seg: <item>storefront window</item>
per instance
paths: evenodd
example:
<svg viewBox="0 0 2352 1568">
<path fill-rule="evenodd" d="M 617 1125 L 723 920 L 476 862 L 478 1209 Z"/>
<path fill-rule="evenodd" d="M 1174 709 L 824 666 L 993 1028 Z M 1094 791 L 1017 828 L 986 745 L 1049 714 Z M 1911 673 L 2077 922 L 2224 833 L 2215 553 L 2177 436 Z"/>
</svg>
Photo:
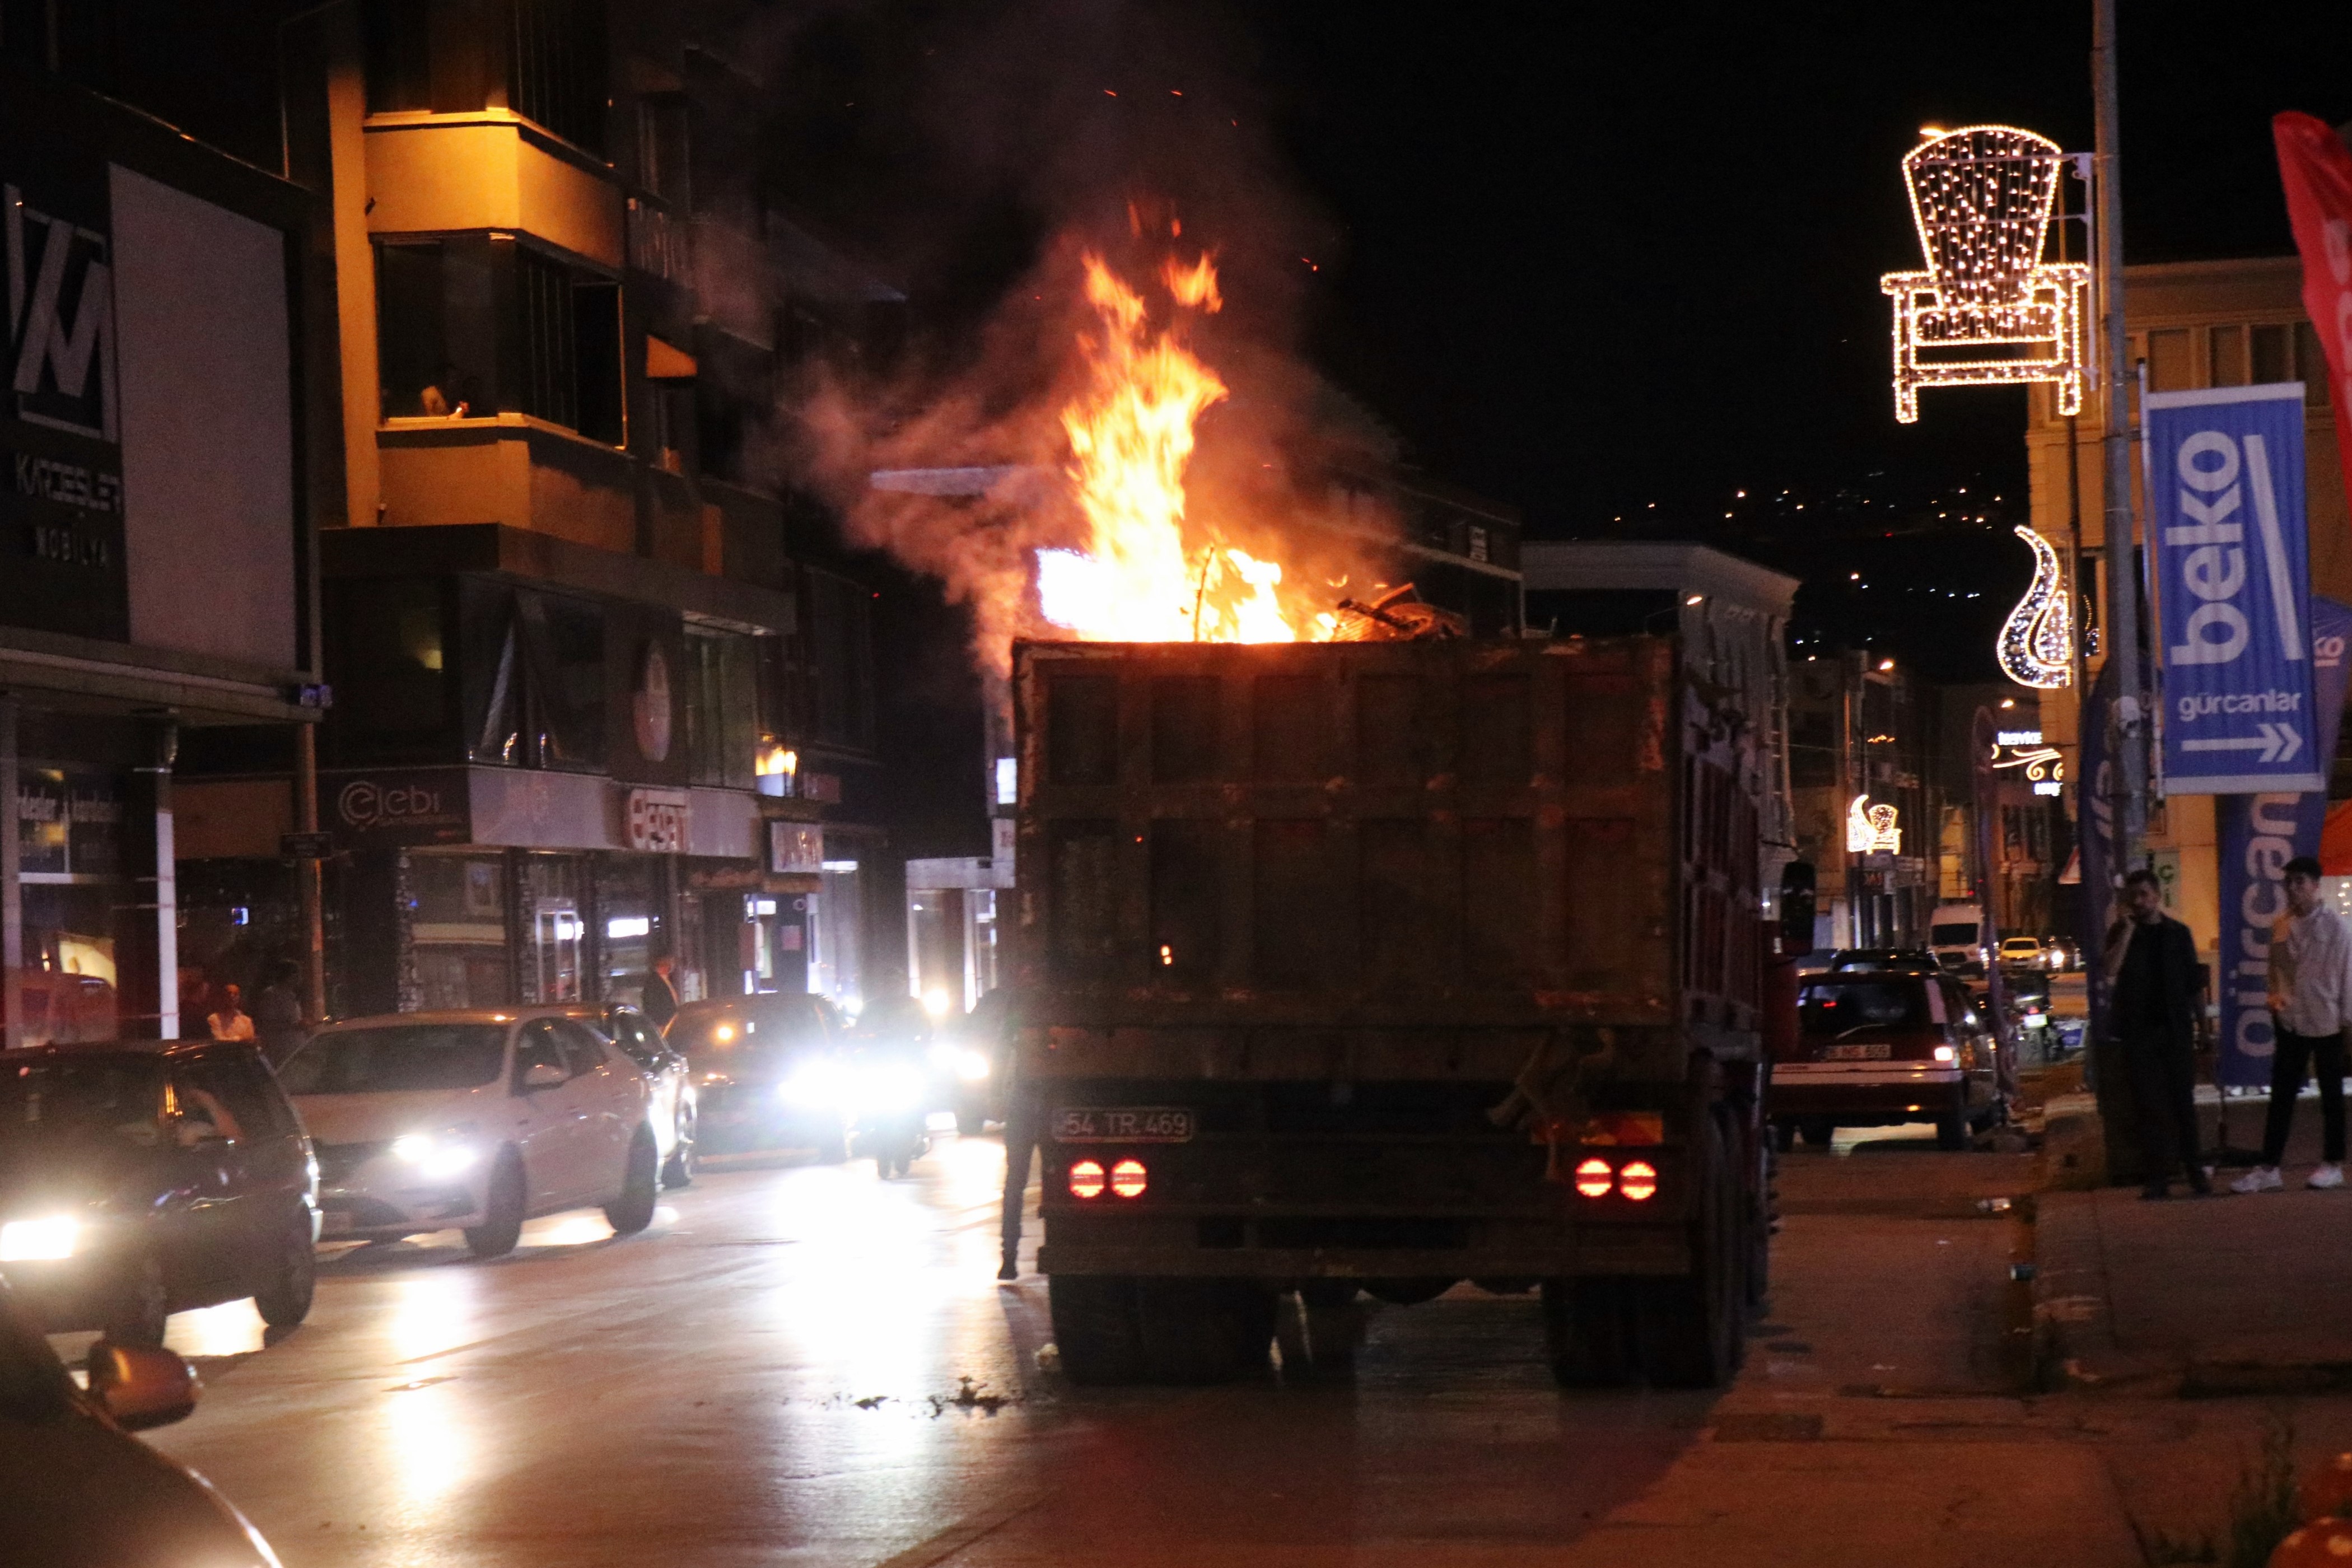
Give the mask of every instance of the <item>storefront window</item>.
<svg viewBox="0 0 2352 1568">
<path fill-rule="evenodd" d="M 656 858 L 651 856 L 613 854 L 597 857 L 594 865 L 594 900 L 591 934 L 597 939 L 593 965 L 599 977 L 597 1000 L 635 1005 L 640 1001 L 644 979 L 656 952 L 668 951 Z"/>
<path fill-rule="evenodd" d="M 853 1016 L 864 1006 L 862 957 L 863 896 L 857 860 L 824 861 L 821 894 L 807 896 L 808 991 L 830 999 Z"/>
<path fill-rule="evenodd" d="M 523 973 L 527 1002 L 545 1004 L 583 1001 L 585 976 L 585 927 L 581 910 L 582 861 L 577 856 L 534 854 L 522 858 L 520 899 L 526 952 Z"/>
<path fill-rule="evenodd" d="M 421 1008 L 428 1010 L 499 1006 L 511 1001 L 506 921 L 506 862 L 502 855 L 418 851 L 411 857 L 410 879 L 415 902 L 411 933 Z"/>
<path fill-rule="evenodd" d="M 115 932 L 118 908 L 126 901 L 121 877 L 124 801 L 121 781 L 115 776 L 26 764 L 18 773 L 17 834 L 24 939 L 22 1044 L 32 1045 L 110 1038 L 116 1032 L 118 983 Z"/>
</svg>

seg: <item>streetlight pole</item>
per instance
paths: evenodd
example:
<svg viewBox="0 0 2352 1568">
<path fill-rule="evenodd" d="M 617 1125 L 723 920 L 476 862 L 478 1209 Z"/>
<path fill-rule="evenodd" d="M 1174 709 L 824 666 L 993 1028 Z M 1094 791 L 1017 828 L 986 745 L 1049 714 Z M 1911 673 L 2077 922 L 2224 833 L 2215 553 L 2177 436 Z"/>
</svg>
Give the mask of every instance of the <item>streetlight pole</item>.
<svg viewBox="0 0 2352 1568">
<path fill-rule="evenodd" d="M 2105 353 L 2103 508 L 2105 584 L 2105 654 L 2116 673 L 2114 778 L 2113 782 L 2115 869 L 2137 865 L 2145 838 L 2147 791 L 2147 725 L 2139 658 L 2138 582 L 2131 486 L 2128 359 L 2123 271 L 2123 237 L 2120 191 L 2116 0 L 2094 0 L 2094 67 L 2097 223 L 2097 271 Z"/>
</svg>

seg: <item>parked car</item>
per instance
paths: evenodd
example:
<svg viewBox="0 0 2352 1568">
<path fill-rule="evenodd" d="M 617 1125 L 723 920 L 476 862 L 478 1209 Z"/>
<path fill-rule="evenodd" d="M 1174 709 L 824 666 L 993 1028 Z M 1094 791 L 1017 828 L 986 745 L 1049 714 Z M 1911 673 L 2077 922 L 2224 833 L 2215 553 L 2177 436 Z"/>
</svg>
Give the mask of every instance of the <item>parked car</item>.
<svg viewBox="0 0 2352 1568">
<path fill-rule="evenodd" d="M 682 1052 L 671 1047 L 658 1029 L 637 1009 L 622 1004 L 573 1009 L 572 1016 L 591 1023 L 635 1063 L 646 1079 L 649 1092 L 648 1121 L 654 1131 L 664 1188 L 679 1188 L 690 1185 L 697 1170 L 698 1094 L 690 1068 Z"/>
<path fill-rule="evenodd" d="M 829 1001 L 814 995 L 796 993 L 743 996 L 687 1004 L 670 1023 L 665 1037 L 688 1058 L 699 1101 L 698 1148 L 703 1154 L 807 1148 L 830 1163 L 847 1159 L 847 1131 L 856 1109 L 854 1076 L 844 1054 L 842 1024 Z"/>
<path fill-rule="evenodd" d="M 498 1257 L 513 1249 L 527 1217 L 599 1205 L 616 1233 L 634 1234 L 650 1223 L 657 1193 L 659 1159 L 647 1110 L 651 1091 L 637 1066 L 568 1006 L 383 1015 L 328 1026 L 284 1064 L 278 1076 L 316 1140 L 325 1235 L 383 1240 L 457 1227 L 477 1257 Z"/>
<path fill-rule="evenodd" d="M 2004 1114 L 2006 1079 L 1997 1033 L 1976 1001 L 1953 978 L 1935 973 L 1854 971 L 1808 977 L 1799 989 L 1799 1030 L 1795 1041 L 1772 1066 L 1768 1112 L 1784 1149 L 1799 1131 L 1809 1142 L 1826 1144 L 1836 1128 L 1933 1121 L 1941 1148 L 1964 1148 L 1970 1130 L 1989 1125 Z"/>
<path fill-rule="evenodd" d="M 205 1480 L 130 1434 L 183 1419 L 194 1406 L 200 1387 L 188 1363 L 168 1350 L 98 1342 L 88 1359 L 88 1390 L 79 1387 L 26 1311 L 0 1280 L 0 1559 L 49 1568 L 278 1568 L 278 1560 L 253 1526 Z"/>
<path fill-rule="evenodd" d="M 1880 972 L 1926 973 L 1937 973 L 1942 967 L 1933 952 L 1923 948 L 1881 948 L 1874 949 L 1841 950 L 1832 954 L 1829 972 Z"/>
<path fill-rule="evenodd" d="M 2058 972 L 2067 972 L 2081 968 L 2081 951 L 2079 942 L 2074 939 L 2061 934 L 2051 934 L 2044 937 L 2042 941 L 2049 969 Z"/>
<path fill-rule="evenodd" d="M 2042 939 L 2030 936 L 2013 936 L 2003 939 L 1999 948 L 1998 962 L 2005 967 L 2043 969 L 2048 966 L 2048 955 Z"/>
<path fill-rule="evenodd" d="M 300 1323 L 313 1298 L 317 1179 L 310 1140 L 289 1101 L 251 1043 L 205 1041 L 41 1047 L 0 1057 L 0 1269 L 27 1312 L 49 1332 L 98 1328 L 115 1344 L 159 1344 L 170 1313 L 252 1296 L 264 1321 L 276 1328 Z"/>
</svg>

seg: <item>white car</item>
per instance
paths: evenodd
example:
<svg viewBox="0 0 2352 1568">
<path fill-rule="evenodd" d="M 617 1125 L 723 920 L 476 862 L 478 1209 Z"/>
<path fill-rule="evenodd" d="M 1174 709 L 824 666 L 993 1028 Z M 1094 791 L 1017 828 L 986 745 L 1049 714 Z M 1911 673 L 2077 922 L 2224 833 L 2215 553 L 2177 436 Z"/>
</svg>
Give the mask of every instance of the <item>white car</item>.
<svg viewBox="0 0 2352 1568">
<path fill-rule="evenodd" d="M 513 1249 L 527 1217 L 598 1205 L 616 1232 L 631 1235 L 651 1223 L 660 1166 L 645 1077 L 608 1039 L 562 1007 L 383 1015 L 335 1024 L 320 1032 L 279 1069 L 280 1081 L 310 1131 L 320 1169 L 323 1237 L 384 1239 L 460 1227 L 477 1257 L 497 1257 Z"/>
</svg>

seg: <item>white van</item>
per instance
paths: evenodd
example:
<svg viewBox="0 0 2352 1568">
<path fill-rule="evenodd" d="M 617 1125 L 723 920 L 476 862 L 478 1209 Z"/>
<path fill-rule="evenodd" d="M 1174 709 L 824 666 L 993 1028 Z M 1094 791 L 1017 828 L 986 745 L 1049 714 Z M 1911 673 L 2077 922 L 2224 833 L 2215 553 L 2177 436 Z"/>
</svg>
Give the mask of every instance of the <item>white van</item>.
<svg viewBox="0 0 2352 1568">
<path fill-rule="evenodd" d="M 1979 973 L 1987 962 L 1985 928 L 1981 906 L 1970 903 L 1939 905 L 1933 910 L 1930 922 L 1930 946 L 1940 965 L 1948 971 L 1958 972 L 1965 965 L 1974 964 Z"/>
</svg>

